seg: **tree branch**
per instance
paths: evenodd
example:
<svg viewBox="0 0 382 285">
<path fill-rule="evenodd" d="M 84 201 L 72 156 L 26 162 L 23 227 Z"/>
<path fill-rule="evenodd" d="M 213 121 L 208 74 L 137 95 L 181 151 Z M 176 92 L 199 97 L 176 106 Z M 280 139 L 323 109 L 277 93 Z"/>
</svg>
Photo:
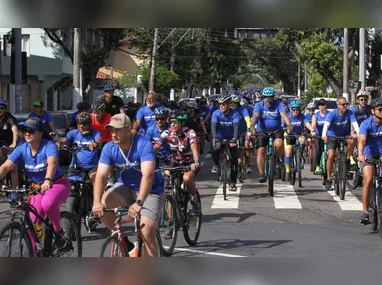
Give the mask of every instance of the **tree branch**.
<svg viewBox="0 0 382 285">
<path fill-rule="evenodd" d="M 51 41 L 61 46 L 63 49 L 65 53 L 71 60 L 73 63 L 73 54 L 72 50 L 68 48 L 61 38 L 61 37 L 56 34 L 57 31 L 58 33 L 58 29 L 46 29 L 44 28 L 45 33 Z"/>
</svg>

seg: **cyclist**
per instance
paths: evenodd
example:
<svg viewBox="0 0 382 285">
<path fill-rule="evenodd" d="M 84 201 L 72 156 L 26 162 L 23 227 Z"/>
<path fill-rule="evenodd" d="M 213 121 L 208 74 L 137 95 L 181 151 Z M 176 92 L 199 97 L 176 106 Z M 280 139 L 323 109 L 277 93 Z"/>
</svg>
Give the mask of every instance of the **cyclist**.
<svg viewBox="0 0 382 285">
<path fill-rule="evenodd" d="M 238 112 L 229 108 L 229 105 L 231 101 L 231 96 L 224 96 L 219 99 L 219 109 L 214 112 L 212 116 L 211 127 L 214 149 L 212 156 L 214 163 L 214 165 L 212 169 L 212 173 L 218 173 L 220 168 L 219 162 L 221 151 L 221 141 L 225 139 L 229 140 L 229 148 L 232 160 L 231 163 L 231 182 L 229 186 L 231 192 L 237 190 L 236 182 L 237 182 L 238 159 L 237 146 L 237 142 L 239 135 L 239 117 Z"/>
<path fill-rule="evenodd" d="M 315 151 L 314 149 L 315 160 L 316 164 L 314 172 L 316 174 L 321 174 L 322 170 L 319 163 L 321 158 L 322 153 L 324 149 L 324 143 L 322 139 L 321 139 L 323 127 L 324 124 L 327 116 L 329 112 L 326 110 L 327 106 L 326 100 L 325 99 L 321 99 L 317 101 L 318 109 L 319 107 L 319 112 L 316 112 L 312 117 L 312 122 L 311 126 L 314 131 L 312 132 L 311 133 L 314 138 L 314 143 Z"/>
<path fill-rule="evenodd" d="M 204 120 L 201 121 L 202 125 L 204 125 L 207 130 L 209 137 L 208 141 L 210 141 L 210 148 L 208 153 L 212 153 L 213 151 L 212 139 L 211 128 L 211 121 L 212 115 L 215 111 L 219 109 L 219 104 L 217 100 L 213 97 L 210 97 L 209 100 L 210 105 L 208 106 L 209 110 L 208 113 L 204 119 Z"/>
<path fill-rule="evenodd" d="M 281 119 L 283 119 L 287 127 L 287 132 L 290 133 L 293 128 L 289 118 L 286 113 L 283 103 L 278 100 L 275 100 L 275 90 L 271 87 L 263 88 L 262 95 L 264 97 L 263 101 L 256 104 L 251 124 L 251 128 L 254 134 L 258 131 L 259 133 L 257 139 L 257 165 L 259 170 L 260 176 L 259 182 L 263 184 L 266 180 L 266 175 L 264 174 L 265 148 L 269 144 L 269 139 L 264 132 L 273 132 L 278 131 L 275 135 L 274 145 L 276 149 L 276 161 L 278 165 L 277 167 L 280 167 L 281 162 L 280 160 L 284 151 L 283 138 L 283 131 L 281 127 L 282 125 Z M 256 124 L 256 130 L 254 127 Z"/>
<path fill-rule="evenodd" d="M 238 157 L 238 167 L 242 168 L 243 162 L 243 158 L 245 154 L 244 151 L 245 144 L 247 136 L 247 130 L 250 128 L 251 118 L 246 107 L 240 105 L 241 100 L 239 96 L 237 95 L 232 95 L 231 98 L 231 108 L 236 111 L 237 111 L 239 118 L 239 136 Z M 250 165 L 246 172 L 250 173 L 251 171 Z M 249 145 L 248 142 L 247 145 Z"/>
<path fill-rule="evenodd" d="M 247 164 L 247 172 L 248 174 L 252 173 L 251 164 L 251 157 L 250 153 L 251 147 L 251 142 L 252 140 L 250 130 L 250 121 L 253 116 L 253 114 L 254 108 L 250 105 L 248 105 L 248 100 L 244 99 L 241 99 L 240 104 L 242 107 L 246 108 L 249 115 L 250 120 L 249 121 L 249 127 L 247 128 L 247 132 L 245 138 L 245 153 Z"/>
<path fill-rule="evenodd" d="M 372 115 L 361 123 L 358 141 L 358 159 L 363 165 L 363 184 L 362 195 L 363 213 L 359 222 L 365 225 L 370 224 L 368 211 L 370 196 L 370 189 L 372 185 L 374 173 L 374 166 L 367 162 L 367 158 L 379 159 L 382 154 L 382 98 L 378 98 L 371 101 L 371 111 Z"/>
<path fill-rule="evenodd" d="M 289 107 L 291 111 L 288 116 L 293 127 L 292 135 L 298 135 L 299 142 L 303 152 L 305 147 L 305 137 L 303 134 L 305 126 L 309 131 L 313 130 L 308 120 L 305 115 L 301 113 L 302 103 L 298 100 L 294 100 L 290 102 Z M 285 180 L 289 182 L 290 176 L 291 165 L 292 157 L 293 147 L 296 141 L 295 139 L 284 139 L 285 155 Z M 303 167 L 303 162 L 300 166 Z"/>
<path fill-rule="evenodd" d="M 72 129 L 76 128 L 77 126 L 76 118 L 78 114 L 84 112 L 88 112 L 90 115 L 92 112 L 93 111 L 89 108 L 89 104 L 85 102 L 79 102 L 77 105 L 77 111 L 73 113 L 70 120 L 71 120 L 69 128 Z"/>
<path fill-rule="evenodd" d="M 53 119 L 50 113 L 45 110 L 43 110 L 44 104 L 44 102 L 40 100 L 37 100 L 33 102 L 34 112 L 30 113 L 29 117 L 27 118 L 34 117 L 38 117 L 41 122 L 43 125 L 44 131 L 48 132 L 50 136 L 55 136 L 55 132 Z"/>
<path fill-rule="evenodd" d="M 201 211 L 201 203 L 198 197 L 198 191 L 195 184 L 195 178 L 200 171 L 199 148 L 196 134 L 194 130 L 186 127 L 185 122 L 187 118 L 187 114 L 180 110 L 173 110 L 170 115 L 170 124 L 171 128 L 162 132 L 160 139 L 156 144 L 161 148 L 167 142 L 173 154 L 172 158 L 174 166 L 181 165 L 191 165 L 191 170 L 184 173 L 183 178 L 184 185 L 191 192 L 191 197 L 192 211 L 196 213 Z"/>
<path fill-rule="evenodd" d="M 40 193 L 30 197 L 30 203 L 36 210 L 39 215 L 43 217 L 47 215 L 52 222 L 55 233 L 56 239 L 55 243 L 57 248 L 63 251 L 67 251 L 73 248 L 70 240 L 66 238 L 65 234 L 60 225 L 60 205 L 64 203 L 69 196 L 70 192 L 70 186 L 68 181 L 63 172 L 58 164 L 58 151 L 55 144 L 51 140 L 48 134 L 45 133 L 43 124 L 38 117 L 29 117 L 21 128 L 25 136 L 26 143 L 22 144 L 16 148 L 5 162 L 0 168 L 0 178 L 2 178 L 13 168 L 20 163 L 23 168 L 28 179 L 33 181 L 32 186 L 41 188 Z M 42 221 L 36 221 L 36 216 L 30 212 L 30 216 L 33 223 L 37 223 L 41 226 Z"/>
<path fill-rule="evenodd" d="M 100 132 L 102 139 L 103 144 L 105 144 L 108 142 L 112 140 L 112 138 L 111 133 L 109 129 L 105 128 L 106 125 L 110 123 L 111 117 L 110 113 L 105 112 L 105 103 L 102 101 L 96 101 L 91 105 L 93 112 L 91 115 L 91 122 L 90 129 Z"/>
<path fill-rule="evenodd" d="M 123 113 L 121 114 L 125 114 L 124 103 L 121 97 L 113 95 L 115 90 L 114 86 L 110 84 L 106 84 L 104 87 L 104 93 L 105 111 L 111 115 L 112 116 L 116 114 Z"/>
<path fill-rule="evenodd" d="M 343 97 L 339 97 L 337 100 L 337 109 L 333 110 L 326 116 L 324 125 L 322 133 L 322 138 L 325 143 L 327 143 L 328 153 L 328 157 L 326 165 L 327 167 L 327 179 L 325 182 L 325 186 L 326 190 L 330 190 L 332 182 L 331 179 L 335 152 L 339 145 L 338 141 L 327 140 L 332 137 L 342 137 L 351 135 L 351 127 L 352 125 L 357 134 L 359 133 L 359 127 L 353 112 L 348 109 L 348 105 L 347 99 Z M 347 156 L 348 161 L 347 163 L 350 167 L 350 158 L 351 154 L 349 146 L 354 148 L 355 140 L 348 139 L 347 142 L 348 147 Z M 352 137 L 358 137 L 355 133 Z"/>
<path fill-rule="evenodd" d="M 77 125 L 77 129 L 71 131 L 67 134 L 66 138 L 63 138 L 55 143 L 59 149 L 63 144 L 75 144 L 79 147 L 85 147 L 89 148 L 80 150 L 77 154 L 78 163 L 80 163 L 82 167 L 81 168 L 87 172 L 89 177 L 94 185 L 96 169 L 98 162 L 99 158 L 98 149 L 102 144 L 102 140 L 99 131 L 89 129 L 92 121 L 91 115 L 86 112 L 84 112 L 77 115 L 76 119 Z M 73 167 L 74 160 L 69 167 Z"/>
<path fill-rule="evenodd" d="M 205 127 L 201 122 L 202 121 L 201 117 L 200 112 L 197 108 L 197 103 L 194 101 L 188 101 L 181 107 L 183 111 L 184 112 L 185 112 L 187 116 L 185 124 L 186 127 L 190 129 L 194 130 L 197 135 L 199 145 L 199 149 L 200 155 L 202 155 L 204 151 L 204 142 L 207 131 Z"/>
<path fill-rule="evenodd" d="M 164 182 L 163 178 L 155 164 L 156 159 L 154 150 L 151 142 L 141 135 L 133 135 L 131 132 L 132 126 L 129 118 L 124 114 L 117 114 L 112 117 L 109 124 L 105 127 L 111 130 L 113 142 L 111 141 L 104 146 L 98 166 L 94 188 L 94 194 L 93 211 L 94 215 L 101 217 L 104 224 L 109 230 L 113 230 L 116 217 L 114 213 L 104 212 L 104 208 L 125 207 L 129 207 L 129 217 L 133 218 L 137 213 L 141 213 L 141 224 L 145 224 L 142 231 L 144 245 L 144 255 L 153 257 L 158 256 L 158 251 L 156 238 L 157 222 L 160 216 L 164 195 Z M 114 166 L 118 167 L 121 171 L 117 182 L 111 188 L 104 192 L 104 186 L 109 174 L 110 170 Z M 132 243 L 128 243 L 129 247 L 134 246 Z"/>
<path fill-rule="evenodd" d="M 136 116 L 136 120 L 133 126 L 132 134 L 133 133 L 134 134 L 139 131 L 140 131 L 144 133 L 150 126 L 154 126 L 155 124 L 155 117 L 154 110 L 157 106 L 158 108 L 157 99 L 157 95 L 154 91 L 150 91 L 147 96 L 146 102 L 146 106 L 141 107 L 137 112 Z"/>
<path fill-rule="evenodd" d="M 8 104 L 6 100 L 0 98 L 0 144 L 8 147 L 10 151 L 16 148 L 18 140 L 18 135 L 17 120 L 11 113 L 7 111 Z M 17 187 L 18 183 L 18 177 L 17 170 L 15 167 L 11 172 L 11 183 L 13 188 Z M 4 160 L 0 161 L 0 163 L 4 163 L 6 157 L 4 153 Z"/>
</svg>

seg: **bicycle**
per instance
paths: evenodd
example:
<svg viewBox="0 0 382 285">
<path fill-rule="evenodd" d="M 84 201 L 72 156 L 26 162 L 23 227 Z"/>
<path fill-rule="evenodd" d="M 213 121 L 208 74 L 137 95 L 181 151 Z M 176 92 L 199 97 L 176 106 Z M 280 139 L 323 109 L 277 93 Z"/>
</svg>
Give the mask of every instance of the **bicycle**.
<svg viewBox="0 0 382 285">
<path fill-rule="evenodd" d="M 329 140 L 336 141 L 340 143 L 338 150 L 338 157 L 334 161 L 332 176 L 332 181 L 334 182 L 334 186 L 335 194 L 339 196 L 341 200 L 345 199 L 346 188 L 347 182 L 347 152 L 345 146 L 346 140 L 353 137 L 349 136 L 344 136 L 342 137 L 328 137 Z"/>
<path fill-rule="evenodd" d="M 165 202 L 159 224 L 159 228 L 170 230 L 171 226 L 173 228 L 171 240 L 170 244 L 165 248 L 163 250 L 165 256 L 170 256 L 174 250 L 177 238 L 178 231 L 182 226 L 184 239 L 190 246 L 194 246 L 196 244 L 200 234 L 202 221 L 202 213 L 195 213 L 191 212 L 191 193 L 184 187 L 183 180 L 183 176 L 184 172 L 191 171 L 191 165 L 184 166 L 180 166 L 172 167 L 162 167 L 162 169 L 170 171 L 169 187 L 166 192 Z M 190 233 L 191 225 L 195 224 L 195 232 L 192 237 Z M 200 199 L 199 192 L 197 194 L 199 201 Z M 164 222 L 169 222 L 167 227 Z M 166 242 L 162 242 L 163 245 Z"/>
<path fill-rule="evenodd" d="M 218 175 L 220 184 L 222 185 L 223 192 L 223 196 L 224 200 L 227 200 L 227 186 L 231 181 L 231 171 L 232 159 L 229 147 L 230 140 L 224 139 L 221 142 L 221 146 L 222 150 L 219 157 L 219 173 Z"/>
<path fill-rule="evenodd" d="M 18 233 L 19 241 L 15 241 L 15 244 L 20 247 L 16 254 L 19 257 L 25 256 L 30 257 L 36 256 L 39 257 L 57 257 L 61 256 L 78 257 L 82 257 L 82 244 L 81 235 L 72 215 L 68 212 L 64 211 L 60 212 L 61 220 L 61 224 L 66 236 L 72 242 L 72 249 L 68 251 L 62 251 L 56 248 L 55 243 L 56 235 L 52 223 L 48 217 L 44 218 L 39 215 L 34 207 L 29 202 L 31 195 L 38 195 L 40 188 L 26 188 L 24 185 L 23 189 L 1 189 L 0 191 L 3 195 L 7 195 L 12 209 L 2 212 L 11 216 L 11 221 L 6 224 L 0 231 L 0 245 L 5 244 L 10 247 L 14 241 L 13 233 Z M 36 220 L 40 220 L 42 224 L 40 229 L 36 229 L 28 213 L 32 213 L 36 216 Z M 10 257 L 11 253 L 9 250 L 5 256 Z M 24 256 L 23 252 L 24 248 L 26 252 Z"/>
<path fill-rule="evenodd" d="M 382 206 L 381 202 L 382 202 L 381 198 L 382 178 L 382 156 L 378 159 L 367 159 L 367 163 L 371 163 L 374 165 L 374 169 L 373 182 L 370 194 L 369 210 L 369 217 L 371 224 L 372 230 L 376 232 L 379 228 L 379 234 L 382 239 Z"/>
<path fill-rule="evenodd" d="M 306 141 L 306 148 L 305 146 L 306 152 L 306 156 L 308 161 L 310 165 L 310 171 L 312 172 L 314 171 L 314 167 L 316 163 L 315 161 L 314 148 L 314 137 L 310 136 L 305 136 L 307 140 Z M 310 137 L 310 141 L 309 139 Z"/>
<path fill-rule="evenodd" d="M 62 145 L 60 149 L 67 151 L 72 155 L 73 159 L 73 166 L 69 169 L 67 178 L 68 178 L 71 188 L 71 192 L 69 197 L 66 202 L 66 211 L 70 212 L 74 217 L 77 223 L 78 228 L 81 230 L 81 219 L 83 219 L 86 230 L 90 233 L 100 223 L 100 219 L 93 216 L 92 212 L 93 192 L 93 187 L 91 182 L 89 178 L 88 171 L 81 168 L 81 165 L 78 160 L 77 153 L 82 150 L 89 150 L 89 147 L 78 146 L 70 147 L 66 145 Z"/>
<path fill-rule="evenodd" d="M 0 165 L 1 165 L 8 159 L 8 155 L 10 155 L 12 151 L 8 148 L 10 147 L 6 145 L 1 145 L 0 148 Z M 0 183 L 2 185 L 6 185 L 6 187 L 11 187 L 11 173 L 7 173 L 5 177 L 3 178 L 2 179 Z M 20 167 L 18 167 L 18 174 L 22 179 L 21 172 L 22 171 Z M 22 184 L 19 183 L 19 188 Z M 20 182 L 22 183 L 21 180 Z"/>
<path fill-rule="evenodd" d="M 348 171 L 347 187 L 352 190 L 354 190 L 360 185 L 362 185 L 362 179 L 363 173 L 362 175 L 363 168 L 362 164 L 358 160 L 358 149 L 356 145 L 352 154 L 353 159 L 355 163 Z"/>
<path fill-rule="evenodd" d="M 292 154 L 291 167 L 290 184 L 294 186 L 296 179 L 297 175 L 299 187 L 301 188 L 302 186 L 302 179 L 301 170 L 303 167 L 303 152 L 302 147 L 299 141 L 299 135 L 285 135 L 284 138 L 286 139 L 295 140 L 295 144 L 293 148 Z"/>
<path fill-rule="evenodd" d="M 111 232 L 111 234 L 103 243 L 101 247 L 100 257 L 131 257 L 127 245 L 128 240 L 129 242 L 128 236 L 123 233 L 122 229 L 122 225 L 132 223 L 134 223 L 137 240 L 135 248 L 133 253 L 135 257 L 143 257 L 143 247 L 144 245 L 142 235 L 142 230 L 145 225 L 140 223 L 141 216 L 138 212 L 133 220 L 132 218 L 127 219 L 123 219 L 124 215 L 128 214 L 129 208 L 115 207 L 117 208 L 105 208 L 104 211 L 107 212 L 111 212 L 115 213 L 117 217 L 115 221 L 114 228 Z M 158 245 L 158 254 L 161 258 L 163 255 L 161 240 L 158 229 L 156 233 L 156 238 Z M 111 249 L 107 251 L 107 247 L 111 244 Z"/>
<path fill-rule="evenodd" d="M 325 185 L 325 182 L 327 178 L 327 169 L 326 164 L 328 157 L 328 153 L 327 144 L 325 143 L 324 142 L 323 147 L 324 147 L 320 158 L 319 164 L 321 171 L 322 186 L 323 185 Z M 316 139 L 322 139 L 317 137 L 316 137 Z"/>
</svg>

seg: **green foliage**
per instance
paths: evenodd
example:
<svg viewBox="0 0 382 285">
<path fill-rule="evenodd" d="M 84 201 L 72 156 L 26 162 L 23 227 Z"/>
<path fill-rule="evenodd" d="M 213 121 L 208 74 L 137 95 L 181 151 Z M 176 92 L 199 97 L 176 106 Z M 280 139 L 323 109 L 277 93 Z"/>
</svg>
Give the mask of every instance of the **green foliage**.
<svg viewBox="0 0 382 285">
<path fill-rule="evenodd" d="M 169 94 L 171 89 L 179 84 L 179 76 L 175 73 L 165 67 L 166 66 L 159 65 L 156 68 L 156 92 L 162 94 Z M 149 91 L 148 89 L 150 74 L 150 69 L 147 67 L 142 67 L 138 72 L 138 74 L 142 75 L 142 83 L 137 86 L 141 88 L 146 92 Z"/>
</svg>

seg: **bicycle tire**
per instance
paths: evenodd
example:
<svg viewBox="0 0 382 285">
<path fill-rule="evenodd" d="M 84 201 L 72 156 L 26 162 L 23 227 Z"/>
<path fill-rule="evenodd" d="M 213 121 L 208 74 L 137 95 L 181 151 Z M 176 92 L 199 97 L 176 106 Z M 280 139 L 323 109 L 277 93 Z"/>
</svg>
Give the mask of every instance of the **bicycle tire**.
<svg viewBox="0 0 382 285">
<path fill-rule="evenodd" d="M 339 165 L 338 160 L 335 160 L 334 163 L 333 167 L 332 178 L 334 189 L 336 195 L 339 196 Z"/>
<path fill-rule="evenodd" d="M 268 167 L 267 184 L 268 192 L 270 196 L 273 196 L 274 189 L 274 182 L 275 160 L 275 156 L 274 152 L 268 155 Z"/>
<path fill-rule="evenodd" d="M 72 214 L 73 217 L 77 224 L 78 229 L 81 230 L 81 218 L 82 214 L 81 203 L 80 198 L 77 196 L 69 196 L 66 202 L 66 211 Z"/>
<path fill-rule="evenodd" d="M 185 195 L 184 217 L 185 220 L 183 224 L 183 232 L 184 238 L 188 245 L 193 246 L 197 243 L 200 234 L 202 221 L 202 213 L 191 213 L 188 209 L 188 205 L 189 205 L 188 201 L 191 201 L 190 195 Z M 189 231 L 190 227 L 189 226 L 191 217 L 196 217 L 196 221 L 197 225 L 196 226 L 196 230 L 195 234 L 193 238 L 190 236 Z M 197 195 L 200 202 L 200 196 L 198 191 Z"/>
<path fill-rule="evenodd" d="M 378 229 L 380 238 L 382 238 L 382 195 L 381 190 L 382 192 L 381 183 L 381 179 L 379 179 L 378 181 L 377 179 L 378 187 L 376 192 L 377 194 L 377 199 L 378 221 Z"/>
<path fill-rule="evenodd" d="M 13 221 L 10 222 L 4 225 L 0 231 L 0 243 L 2 243 L 1 241 L 6 232 L 13 229 L 19 232 L 21 237 L 22 227 L 22 226 L 19 222 Z M 30 239 L 27 233 L 26 229 L 25 228 L 22 239 L 25 243 L 27 256 L 24 257 L 33 257 L 33 253 L 32 246 Z M 22 252 L 23 254 L 23 250 L 20 250 L 20 255 L 17 257 L 23 257 Z M 20 243 L 20 248 L 24 247 L 23 246 L 21 242 Z M 1 256 L 1 257 L 5 257 L 5 256 Z M 6 256 L 6 257 L 10 257 L 8 256 Z"/>
<path fill-rule="evenodd" d="M 341 200 L 344 200 L 345 198 L 346 191 L 347 171 L 347 165 L 346 156 L 345 156 L 341 158 L 341 161 L 339 165 L 339 194 Z"/>
<path fill-rule="evenodd" d="M 373 184 L 371 188 L 370 196 L 369 209 L 369 213 L 370 225 L 373 232 L 377 231 L 378 227 L 378 216 L 377 199 L 375 185 Z"/>
<path fill-rule="evenodd" d="M 162 237 L 160 234 L 159 238 L 161 239 L 161 245 L 163 253 L 165 257 L 171 256 L 175 247 L 177 239 L 179 226 L 178 223 L 179 223 L 178 219 L 176 202 L 175 202 L 173 198 L 177 196 L 166 195 L 164 206 L 162 210 L 162 215 L 159 224 L 159 229 L 167 228 L 169 227 L 163 227 L 163 222 L 164 217 L 167 217 L 168 221 L 169 221 L 169 219 L 166 205 L 169 205 L 167 204 L 168 202 L 171 206 L 172 222 L 173 232 L 170 244 L 168 245 L 163 242 L 162 241 Z M 170 226 L 170 222 L 169 222 L 169 226 Z M 164 239 L 167 240 L 169 239 Z"/>
<path fill-rule="evenodd" d="M 227 200 L 226 194 L 227 190 L 227 185 L 228 181 L 227 177 L 228 167 L 228 163 L 227 159 L 225 155 L 223 155 L 221 159 L 221 173 L 222 177 L 221 181 L 222 185 L 223 195 L 224 200 Z"/>
<path fill-rule="evenodd" d="M 74 240 L 77 244 L 76 248 L 77 250 L 77 256 L 69 256 L 72 257 L 82 257 L 82 240 L 81 233 L 77 226 L 76 222 L 73 216 L 70 212 L 65 211 L 61 211 L 60 214 L 60 223 L 62 228 L 65 232 L 68 239 L 73 242 Z M 67 219 L 68 223 L 68 224 L 63 225 L 61 221 L 63 219 Z M 62 254 L 58 255 L 62 257 Z M 64 255 L 67 253 L 63 253 Z M 70 224 L 72 225 L 67 225 Z"/>
<path fill-rule="evenodd" d="M 291 161 L 290 170 L 290 180 L 289 178 L 290 185 L 294 185 L 296 180 L 296 168 L 295 163 L 296 165 L 295 153 L 293 152 Z"/>
<path fill-rule="evenodd" d="M 129 253 L 128 253 L 126 248 L 123 246 L 119 240 L 117 235 L 114 235 L 107 237 L 103 243 L 102 243 L 99 257 L 129 257 Z M 111 244 L 113 249 L 116 246 L 114 245 L 118 245 L 118 254 L 117 256 L 115 250 L 114 249 L 113 254 L 105 252 L 109 244 Z"/>
<path fill-rule="evenodd" d="M 296 151 L 296 166 L 298 182 L 298 186 L 301 187 L 302 187 L 302 183 L 301 168 L 302 157 L 301 156 L 301 152 L 299 148 L 297 148 Z"/>
<path fill-rule="evenodd" d="M 354 171 L 352 170 L 348 172 L 352 174 L 352 179 L 347 179 L 347 186 L 350 190 L 354 190 L 359 186 L 362 175 L 360 168 L 358 163 L 356 163 L 355 165 L 355 169 Z"/>
</svg>

